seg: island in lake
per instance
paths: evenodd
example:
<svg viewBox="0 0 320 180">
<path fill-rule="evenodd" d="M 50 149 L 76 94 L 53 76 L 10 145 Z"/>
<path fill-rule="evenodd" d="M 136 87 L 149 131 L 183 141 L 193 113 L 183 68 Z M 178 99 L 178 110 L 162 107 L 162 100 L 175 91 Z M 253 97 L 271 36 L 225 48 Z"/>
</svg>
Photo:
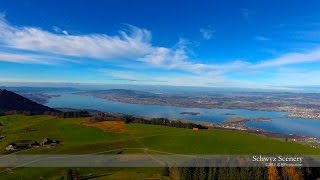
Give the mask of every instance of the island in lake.
<svg viewBox="0 0 320 180">
<path fill-rule="evenodd" d="M 234 113 L 224 113 L 221 115 L 230 115 L 228 116 L 234 115 L 238 115 Z"/>
<path fill-rule="evenodd" d="M 197 112 L 182 112 L 179 114 L 186 115 L 199 115 L 201 113 Z"/>
</svg>

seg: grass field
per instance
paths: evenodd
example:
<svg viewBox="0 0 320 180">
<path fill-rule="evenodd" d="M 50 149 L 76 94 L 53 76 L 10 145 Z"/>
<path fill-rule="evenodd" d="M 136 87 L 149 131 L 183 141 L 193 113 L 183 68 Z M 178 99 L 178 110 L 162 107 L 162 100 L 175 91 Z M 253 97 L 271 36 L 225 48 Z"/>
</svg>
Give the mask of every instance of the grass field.
<svg viewBox="0 0 320 180">
<path fill-rule="evenodd" d="M 50 148 L 35 148 L 21 151 L 17 154 L 80 154 L 93 153 L 122 148 L 146 148 L 153 150 L 170 153 L 189 154 L 248 154 L 320 154 L 320 150 L 296 143 L 264 138 L 257 135 L 250 134 L 243 132 L 220 130 L 204 130 L 194 131 L 187 129 L 174 128 L 162 126 L 139 124 L 125 124 L 118 122 L 106 122 L 91 124 L 87 118 L 77 118 L 63 119 L 52 116 L 27 116 L 13 115 L 0 117 L 0 121 L 3 125 L 2 132 L 6 137 L 0 141 L 0 150 L 4 153 L 4 148 L 11 142 L 15 142 L 19 140 L 33 140 L 40 141 L 46 137 L 59 140 L 63 143 L 59 146 Z M 161 168 L 81 168 L 80 172 L 84 174 L 94 173 L 101 176 L 94 179 L 114 179 L 115 177 L 126 176 L 121 179 L 137 179 L 150 178 L 161 179 Z M 16 179 L 32 177 L 35 179 L 42 177 L 46 179 L 60 179 L 60 177 L 66 175 L 66 168 L 18 168 L 13 170 L 0 173 L 0 179 Z M 142 150 L 130 151 L 128 150 L 123 153 L 143 153 Z"/>
</svg>

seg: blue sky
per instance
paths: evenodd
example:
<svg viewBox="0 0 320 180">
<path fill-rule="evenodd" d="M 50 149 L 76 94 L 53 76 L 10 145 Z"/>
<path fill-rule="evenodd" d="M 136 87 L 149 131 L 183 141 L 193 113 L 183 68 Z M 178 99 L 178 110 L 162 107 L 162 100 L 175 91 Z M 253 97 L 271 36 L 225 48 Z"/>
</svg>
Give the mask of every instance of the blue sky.
<svg viewBox="0 0 320 180">
<path fill-rule="evenodd" d="M 156 1 L 138 0 L 134 1 L 130 0 L 104 1 L 100 0 L 82 1 L 70 1 L 54 0 L 44 1 L 38 0 L 18 1 L 0 0 L 0 82 L 26 82 L 37 83 L 41 82 L 66 83 L 126 84 L 192 86 L 217 87 L 230 87 L 276 89 L 292 89 L 296 88 L 320 86 L 320 2 L 315 0 L 303 1 L 276 0 L 260 1 L 243 1 L 193 0 L 187 1 L 179 0 L 173 1 L 166 0 Z"/>
</svg>

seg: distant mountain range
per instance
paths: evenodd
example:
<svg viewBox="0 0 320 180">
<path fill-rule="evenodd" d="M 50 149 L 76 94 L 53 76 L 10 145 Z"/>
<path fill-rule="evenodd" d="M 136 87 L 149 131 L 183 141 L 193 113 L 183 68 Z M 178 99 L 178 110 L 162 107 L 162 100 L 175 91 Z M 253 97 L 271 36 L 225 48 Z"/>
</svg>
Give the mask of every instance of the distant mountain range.
<svg viewBox="0 0 320 180">
<path fill-rule="evenodd" d="M 0 112 L 15 111 L 26 111 L 37 114 L 47 112 L 59 112 L 56 110 L 43 105 L 39 104 L 28 99 L 22 96 L 10 91 L 4 89 L 0 89 Z"/>
<path fill-rule="evenodd" d="M 0 89 L 5 89 L 9 91 L 11 91 L 17 93 L 49 93 L 66 92 L 70 92 L 79 91 L 78 89 L 69 87 L 35 87 L 21 86 L 17 87 L 11 86 L 0 86 Z"/>
</svg>

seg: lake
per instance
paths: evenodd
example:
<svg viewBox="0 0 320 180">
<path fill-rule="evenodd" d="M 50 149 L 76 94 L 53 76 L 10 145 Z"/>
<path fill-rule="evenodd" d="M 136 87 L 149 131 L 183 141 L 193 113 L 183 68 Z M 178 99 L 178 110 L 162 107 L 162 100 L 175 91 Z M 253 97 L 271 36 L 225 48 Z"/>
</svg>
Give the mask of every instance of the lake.
<svg viewBox="0 0 320 180">
<path fill-rule="evenodd" d="M 223 121 L 228 118 L 240 116 L 240 117 L 251 118 L 265 117 L 272 118 L 272 122 L 247 122 L 246 125 L 248 126 L 270 131 L 288 134 L 297 134 L 310 136 L 320 138 L 320 120 L 315 120 L 296 118 L 287 118 L 286 113 L 265 111 L 254 111 L 239 109 L 215 109 L 193 108 L 188 108 L 169 106 L 150 105 L 134 104 L 115 102 L 90 96 L 82 96 L 69 93 L 65 93 L 58 97 L 52 97 L 46 105 L 53 108 L 60 108 L 65 107 L 65 108 L 88 109 L 96 110 L 106 112 L 121 113 L 139 116 L 152 117 L 163 117 L 175 119 L 182 119 L 196 121 L 201 121 L 217 123 Z M 179 114 L 182 112 L 199 112 L 199 115 Z M 230 113 L 235 115 L 226 115 L 226 113 Z"/>
</svg>

